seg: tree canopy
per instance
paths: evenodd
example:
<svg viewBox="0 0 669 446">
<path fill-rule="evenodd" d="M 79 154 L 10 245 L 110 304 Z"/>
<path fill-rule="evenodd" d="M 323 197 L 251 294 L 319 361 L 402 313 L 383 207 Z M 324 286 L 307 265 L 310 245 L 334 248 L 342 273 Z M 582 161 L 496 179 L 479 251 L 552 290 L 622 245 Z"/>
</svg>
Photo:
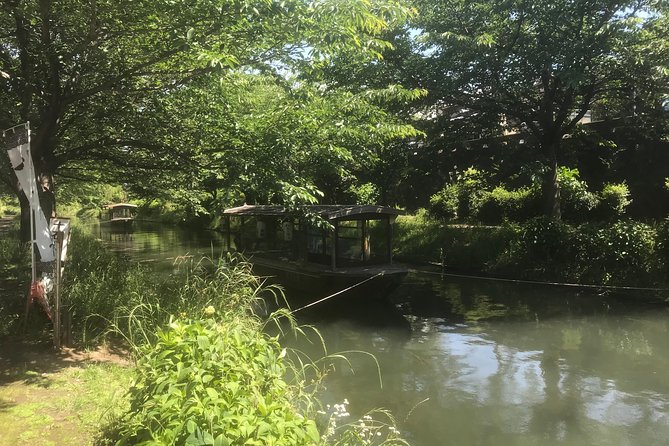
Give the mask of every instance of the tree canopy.
<svg viewBox="0 0 669 446">
<path fill-rule="evenodd" d="M 327 202 L 377 199 L 388 204 L 418 193 L 429 171 L 452 169 L 459 154 L 448 154 L 435 140 L 461 141 L 516 131 L 531 141 L 527 157 L 543 166 L 545 213 L 560 216 L 557 173 L 564 146 L 562 141 L 588 112 L 616 116 L 635 114 L 665 116 L 658 111 L 668 95 L 669 59 L 667 5 L 660 1 L 509 0 L 414 0 L 416 11 L 394 0 L 240 0 L 148 1 L 75 0 L 4 0 L 0 5 L 0 101 L 0 128 L 30 120 L 33 131 L 33 151 L 38 172 L 66 179 L 106 180 L 122 184 L 145 196 L 169 196 L 197 213 L 242 198 L 252 202 L 276 201 L 298 193 L 310 200 L 319 189 Z M 4 188 L 17 190 L 13 176 L 0 156 L 0 178 Z M 415 141 L 422 133 L 406 123 L 412 123 L 427 133 L 428 145 Z M 651 133 L 665 127 L 650 121 L 641 124 Z M 423 153 L 421 164 L 408 168 L 415 153 Z"/>
<path fill-rule="evenodd" d="M 69 0 L 56 2 L 49 0 L 31 1 L 10 0 L 1 2 L 0 29 L 0 100 L 8 105 L 0 110 L 0 127 L 5 128 L 30 120 L 33 131 L 32 149 L 38 173 L 91 177 L 113 165 L 142 171 L 160 168 L 182 171 L 196 160 L 198 147 L 192 133 L 203 130 L 189 125 L 178 111 L 184 108 L 202 116 L 207 107 L 203 98 L 182 93 L 202 77 L 244 67 L 248 70 L 277 72 L 306 59 L 321 60 L 338 51 L 355 48 L 360 57 L 374 57 L 388 45 L 379 36 L 387 27 L 409 15 L 410 10 L 391 0 L 346 1 L 322 0 L 308 3 L 297 0 L 267 1 L 242 0 L 216 1 L 209 0 L 93 1 Z M 8 187 L 15 187 L 15 181 L 6 168 L 1 179 Z M 209 119 L 227 120 L 224 113 Z M 198 112 L 188 105 L 205 106 Z M 174 96 L 184 101 L 177 105 Z"/>
<path fill-rule="evenodd" d="M 534 138 L 545 167 L 544 198 L 548 215 L 559 217 L 559 190 L 557 182 L 557 161 L 563 136 L 570 133 L 584 116 L 599 100 L 628 95 L 630 104 L 637 88 L 649 92 L 667 91 L 666 52 L 666 35 L 658 31 L 666 19 L 658 8 L 662 2 L 648 1 L 621 1 L 542 0 L 530 2 L 519 0 L 500 2 L 488 0 L 416 0 L 420 12 L 416 25 L 421 31 L 422 51 L 427 61 L 423 66 L 422 81 L 432 97 L 433 103 L 441 102 L 446 113 L 454 113 L 451 107 L 456 106 L 455 114 L 473 111 L 479 116 L 485 115 L 505 126 L 507 130 L 525 132 Z"/>
</svg>

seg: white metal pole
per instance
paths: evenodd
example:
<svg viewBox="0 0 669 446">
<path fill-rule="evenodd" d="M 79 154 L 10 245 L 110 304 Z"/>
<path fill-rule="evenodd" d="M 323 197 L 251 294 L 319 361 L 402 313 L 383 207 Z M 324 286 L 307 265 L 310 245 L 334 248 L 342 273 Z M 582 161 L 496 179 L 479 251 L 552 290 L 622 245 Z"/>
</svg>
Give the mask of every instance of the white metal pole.
<svg viewBox="0 0 669 446">
<path fill-rule="evenodd" d="M 27 132 L 27 143 L 28 149 L 27 158 L 26 163 L 27 162 L 26 168 L 31 176 L 29 197 L 28 197 L 30 205 L 30 219 L 31 253 L 32 275 L 32 280 L 31 284 L 36 281 L 36 265 L 35 252 L 36 244 L 35 229 L 34 200 L 35 188 L 34 184 L 36 180 L 34 177 L 34 169 L 30 144 L 31 144 L 30 131 L 30 124 L 29 121 L 24 125 Z"/>
<path fill-rule="evenodd" d="M 61 260 L 63 239 L 63 235 L 60 229 L 60 223 L 55 236 L 56 248 L 56 259 L 55 282 L 55 311 L 53 319 L 54 329 L 54 346 L 57 350 L 61 348 L 61 307 L 60 303 L 61 283 Z"/>
</svg>

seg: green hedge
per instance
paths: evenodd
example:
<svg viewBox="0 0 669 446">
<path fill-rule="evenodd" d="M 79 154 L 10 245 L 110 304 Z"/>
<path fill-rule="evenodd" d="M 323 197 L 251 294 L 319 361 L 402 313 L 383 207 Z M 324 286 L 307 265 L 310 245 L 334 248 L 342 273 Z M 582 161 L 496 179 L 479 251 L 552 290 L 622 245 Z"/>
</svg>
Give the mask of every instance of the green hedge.
<svg viewBox="0 0 669 446">
<path fill-rule="evenodd" d="M 536 183 L 523 187 L 511 189 L 504 185 L 490 186 L 487 172 L 469 169 L 431 197 L 428 212 L 430 216 L 443 222 L 463 222 L 491 225 L 498 225 L 506 221 L 521 223 L 542 214 L 542 201 L 540 184 Z M 561 196 L 561 207 L 563 219 L 572 223 L 582 223 L 588 221 L 614 221 L 622 218 L 631 202 L 629 189 L 625 183 L 605 184 L 601 190 L 594 193 L 580 177 L 579 170 L 562 167 L 558 174 Z"/>
<path fill-rule="evenodd" d="M 603 285 L 652 286 L 666 286 L 669 267 L 669 223 L 648 224 L 634 221 L 621 221 L 605 224 L 592 224 L 574 225 L 541 217 L 532 219 L 522 224 L 508 224 L 500 226 L 484 226 L 446 225 L 430 218 L 423 212 L 415 216 L 398 217 L 397 230 L 396 257 L 400 260 L 413 263 L 438 262 L 443 261 L 448 268 L 456 271 L 477 272 L 512 278 Z"/>
</svg>

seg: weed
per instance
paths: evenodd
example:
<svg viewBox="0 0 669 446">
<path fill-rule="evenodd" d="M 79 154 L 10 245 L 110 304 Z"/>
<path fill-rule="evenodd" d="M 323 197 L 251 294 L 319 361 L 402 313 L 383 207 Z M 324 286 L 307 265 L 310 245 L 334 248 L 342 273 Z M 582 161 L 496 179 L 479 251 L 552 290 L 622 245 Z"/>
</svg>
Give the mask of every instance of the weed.
<svg viewBox="0 0 669 446">
<path fill-rule="evenodd" d="M 124 420 L 118 445 L 136 444 L 151 440 L 154 444 L 289 445 L 317 444 L 320 435 L 314 422 L 306 419 L 298 413 L 293 404 L 291 389 L 283 378 L 286 372 L 285 353 L 275 338 L 266 337 L 249 325 L 218 322 L 213 313 L 211 318 L 202 320 L 174 319 L 167 328 L 157 330 L 157 342 L 140 347 L 137 380 L 130 390 L 131 412 Z"/>
</svg>

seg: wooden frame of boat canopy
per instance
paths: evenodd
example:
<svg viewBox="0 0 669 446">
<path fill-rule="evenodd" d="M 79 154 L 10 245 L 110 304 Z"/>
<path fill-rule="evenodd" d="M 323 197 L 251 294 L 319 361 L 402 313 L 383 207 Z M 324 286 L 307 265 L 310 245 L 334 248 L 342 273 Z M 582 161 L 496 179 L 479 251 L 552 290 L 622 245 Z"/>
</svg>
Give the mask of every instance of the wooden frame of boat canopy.
<svg viewBox="0 0 669 446">
<path fill-rule="evenodd" d="M 383 264 L 388 265 L 393 263 L 392 246 L 393 228 L 396 217 L 403 211 L 388 207 L 368 205 L 320 205 L 304 206 L 292 213 L 283 206 L 271 205 L 246 205 L 228 209 L 223 212 L 227 249 L 251 253 L 261 253 L 266 256 L 294 261 L 305 261 L 329 266 L 333 270 L 342 267 L 369 266 Z M 318 216 L 324 221 L 330 224 L 330 228 L 319 227 L 310 217 Z"/>
</svg>

